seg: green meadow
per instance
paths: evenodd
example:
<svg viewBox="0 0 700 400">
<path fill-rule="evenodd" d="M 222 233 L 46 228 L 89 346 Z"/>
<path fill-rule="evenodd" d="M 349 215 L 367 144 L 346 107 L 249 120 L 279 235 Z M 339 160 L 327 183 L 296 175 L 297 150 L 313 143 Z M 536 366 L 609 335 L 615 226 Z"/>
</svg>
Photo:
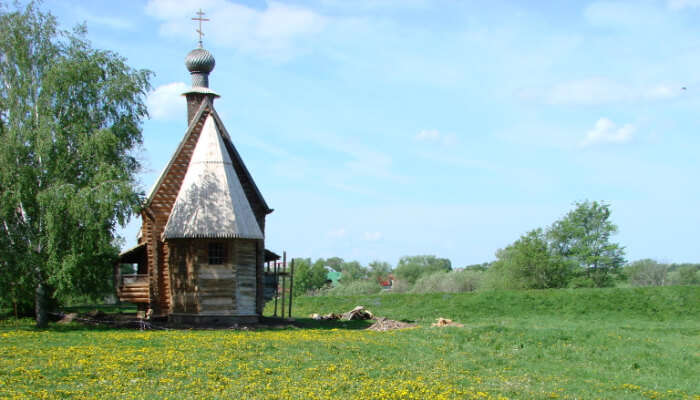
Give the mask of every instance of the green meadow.
<svg viewBox="0 0 700 400">
<path fill-rule="evenodd" d="M 383 294 L 353 297 L 303 297 L 295 299 L 293 312 L 298 326 L 280 329 L 240 330 L 157 330 L 145 331 L 53 324 L 46 330 L 34 330 L 32 320 L 0 320 L 0 398 L 173 398 L 314 399 L 333 398 L 422 399 L 433 398 L 456 399 L 700 399 L 700 287 L 675 287 L 518 291 L 489 291 L 453 294 Z M 360 304 L 379 316 L 416 323 L 416 328 L 383 332 L 363 330 L 372 322 L 362 321 L 339 322 L 310 320 L 309 314 L 347 311 Z M 438 317 L 450 318 L 465 326 L 439 328 L 429 326 Z"/>
</svg>

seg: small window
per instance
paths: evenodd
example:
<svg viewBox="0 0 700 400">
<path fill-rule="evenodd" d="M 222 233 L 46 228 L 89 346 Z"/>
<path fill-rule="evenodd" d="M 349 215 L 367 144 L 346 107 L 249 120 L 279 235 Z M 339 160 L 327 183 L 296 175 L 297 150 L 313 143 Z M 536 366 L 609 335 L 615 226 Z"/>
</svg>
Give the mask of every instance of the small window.
<svg viewBox="0 0 700 400">
<path fill-rule="evenodd" d="M 209 243 L 208 252 L 208 258 L 209 264 L 214 264 L 219 265 L 224 264 L 226 257 L 225 247 L 223 243 Z"/>
</svg>

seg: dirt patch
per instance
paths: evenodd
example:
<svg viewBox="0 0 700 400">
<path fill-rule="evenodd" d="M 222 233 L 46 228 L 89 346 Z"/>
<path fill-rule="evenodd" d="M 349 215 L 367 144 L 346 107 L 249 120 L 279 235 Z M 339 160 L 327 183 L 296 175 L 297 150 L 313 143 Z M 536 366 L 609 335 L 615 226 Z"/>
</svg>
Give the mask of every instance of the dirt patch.
<svg viewBox="0 0 700 400">
<path fill-rule="evenodd" d="M 391 330 L 413 328 L 417 326 L 417 325 L 400 321 L 392 320 L 383 317 L 379 317 L 374 324 L 367 328 L 368 330 L 381 331 L 386 331 Z"/>
<path fill-rule="evenodd" d="M 437 322 L 430 325 L 433 327 L 446 327 L 450 326 L 455 327 L 464 327 L 464 325 L 460 323 L 455 322 L 450 319 L 448 319 L 440 317 L 441 318 L 437 318 Z"/>
<path fill-rule="evenodd" d="M 77 317 L 78 319 L 78 313 L 67 313 L 69 314 L 65 314 L 58 322 L 60 324 L 67 324 L 73 322 Z"/>
</svg>

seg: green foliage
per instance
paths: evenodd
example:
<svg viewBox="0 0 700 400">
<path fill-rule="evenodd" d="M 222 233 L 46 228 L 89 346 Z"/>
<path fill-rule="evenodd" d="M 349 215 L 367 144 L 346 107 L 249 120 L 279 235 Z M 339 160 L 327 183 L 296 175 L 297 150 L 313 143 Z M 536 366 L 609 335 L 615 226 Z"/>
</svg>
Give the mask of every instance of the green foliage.
<svg viewBox="0 0 700 400">
<path fill-rule="evenodd" d="M 297 296 L 303 295 L 310 291 L 323 287 L 326 283 L 327 272 L 323 265 L 323 261 L 321 258 L 312 264 L 309 258 L 296 258 L 293 260 L 294 264 L 294 295 Z"/>
<path fill-rule="evenodd" d="M 324 261 L 321 257 L 319 260 L 323 260 L 325 266 L 328 266 L 338 272 L 342 272 L 343 266 L 345 262 L 342 258 L 338 257 L 331 257 L 325 260 Z"/>
<path fill-rule="evenodd" d="M 555 254 L 575 262 L 594 283 L 598 287 L 608 286 L 612 283 L 610 273 L 625 264 L 624 249 L 619 244 L 610 242 L 610 237 L 617 232 L 617 227 L 609 220 L 611 213 L 609 205 L 595 201 L 585 201 L 575 203 L 575 208 L 553 224 L 546 233 L 548 237 Z"/>
<path fill-rule="evenodd" d="M 366 295 L 379 293 L 381 291 L 381 287 L 377 281 L 369 280 L 356 280 L 332 288 L 326 291 L 325 293 L 330 296 L 347 296 Z"/>
<path fill-rule="evenodd" d="M 692 264 L 688 263 L 682 264 L 671 264 L 661 263 L 651 259 L 643 259 L 630 263 L 623 268 L 624 275 L 631 286 L 652 286 L 675 285 L 700 285 L 700 264 Z"/>
<path fill-rule="evenodd" d="M 371 280 L 377 281 L 387 279 L 392 270 L 391 265 L 386 262 L 376 260 L 369 263 L 369 276 Z"/>
<path fill-rule="evenodd" d="M 351 282 L 367 278 L 368 272 L 366 268 L 362 266 L 359 262 L 355 261 L 349 262 L 343 262 L 341 266 L 341 272 L 342 274 L 340 280 L 341 285 L 345 285 Z"/>
<path fill-rule="evenodd" d="M 504 249 L 499 250 L 496 254 L 498 260 L 492 264 L 489 270 L 490 279 L 489 284 L 490 289 L 541 289 L 566 287 L 572 275 L 574 263 L 553 252 L 542 229 L 537 229 L 527 233 L 515 242 Z"/>
<path fill-rule="evenodd" d="M 520 237 L 517 241 L 503 249 L 497 251 L 497 260 L 490 265 L 485 282 L 485 287 L 493 289 L 536 289 L 570 287 L 608 287 L 614 284 L 613 275 L 625 262 L 623 249 L 619 244 L 610 242 L 610 236 L 617 231 L 617 227 L 610 221 L 610 208 L 607 204 L 586 201 L 575 204 L 575 208 L 545 231 L 540 228 L 531 231 Z"/>
<path fill-rule="evenodd" d="M 684 264 L 678 265 L 672 264 L 670 267 L 671 272 L 669 275 L 670 281 L 675 285 L 700 285 L 700 264 Z"/>
<path fill-rule="evenodd" d="M 397 279 L 413 284 L 422 276 L 432 274 L 436 272 L 442 271 L 446 272 L 451 270 L 451 263 L 449 259 L 439 258 L 433 255 L 420 255 L 416 256 L 405 256 L 401 258 L 394 272 Z"/>
<path fill-rule="evenodd" d="M 132 152 L 142 141 L 140 123 L 147 114 L 145 95 L 150 88 L 148 71 L 137 71 L 127 66 L 123 58 L 111 52 L 93 49 L 85 38 L 85 27 L 79 27 L 72 33 L 61 31 L 52 15 L 41 12 L 35 3 L 30 2 L 25 9 L 10 12 L 0 11 L 0 30 L 4 39 L 0 42 L 0 228 L 0 303 L 30 302 L 34 291 L 58 299 L 77 294 L 98 294 L 108 290 L 112 264 L 118 252 L 113 240 L 117 224 L 124 224 L 140 202 L 141 194 L 134 192 L 135 178 L 139 165 Z"/>
<path fill-rule="evenodd" d="M 572 278 L 567 287 L 574 289 L 585 288 L 596 288 L 596 283 L 590 277 L 584 276 L 577 276 Z"/>
<path fill-rule="evenodd" d="M 629 283 L 634 286 L 662 286 L 668 284 L 668 279 L 669 265 L 661 264 L 651 259 L 643 259 L 631 263 L 623 269 Z"/>
<path fill-rule="evenodd" d="M 486 271 L 491 266 L 493 262 L 486 262 L 478 264 L 473 264 L 465 266 L 464 269 L 468 270 L 477 271 Z"/>
<path fill-rule="evenodd" d="M 468 270 L 463 270 L 446 272 L 439 271 L 429 275 L 425 275 L 420 277 L 413 286 L 410 292 L 415 293 L 435 293 L 439 292 L 446 293 L 470 292 L 479 289 L 484 275 L 484 271 L 474 270 Z"/>
</svg>

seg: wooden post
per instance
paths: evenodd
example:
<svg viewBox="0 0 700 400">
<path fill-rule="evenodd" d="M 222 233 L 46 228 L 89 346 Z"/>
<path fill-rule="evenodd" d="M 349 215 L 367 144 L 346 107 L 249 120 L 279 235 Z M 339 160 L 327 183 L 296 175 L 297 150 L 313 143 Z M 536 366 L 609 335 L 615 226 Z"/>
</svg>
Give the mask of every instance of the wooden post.
<svg viewBox="0 0 700 400">
<path fill-rule="evenodd" d="M 282 279 L 282 289 L 281 310 L 281 317 L 284 318 L 285 308 L 285 295 L 286 289 L 285 285 L 286 281 L 286 273 L 285 275 L 286 267 L 286 252 L 284 252 L 284 257 L 282 267 L 283 272 Z"/>
<path fill-rule="evenodd" d="M 291 318 L 292 303 L 293 297 L 293 287 L 294 267 L 294 260 L 293 258 L 291 262 L 290 275 L 289 296 L 289 302 L 288 317 Z"/>
<path fill-rule="evenodd" d="M 274 303 L 274 317 L 277 317 L 277 306 L 279 291 L 279 284 L 278 269 L 278 265 L 277 261 L 274 261 L 274 280 L 275 284 Z"/>
</svg>

